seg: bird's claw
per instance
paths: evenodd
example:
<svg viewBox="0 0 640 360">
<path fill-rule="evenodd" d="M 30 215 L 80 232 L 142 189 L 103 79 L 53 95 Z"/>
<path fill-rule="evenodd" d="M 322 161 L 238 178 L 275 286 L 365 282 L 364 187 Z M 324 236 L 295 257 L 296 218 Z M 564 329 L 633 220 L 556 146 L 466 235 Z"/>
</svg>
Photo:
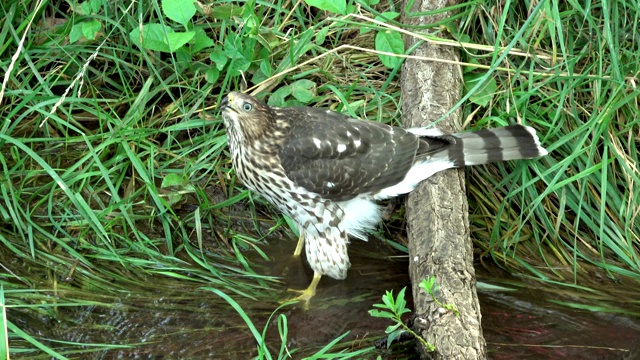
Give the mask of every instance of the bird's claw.
<svg viewBox="0 0 640 360">
<path fill-rule="evenodd" d="M 309 305 L 311 298 L 315 296 L 315 289 L 310 289 L 308 288 L 304 290 L 291 289 L 287 289 L 288 292 L 296 293 L 300 295 L 287 300 L 288 303 L 290 301 L 303 302 L 304 311 L 309 309 Z"/>
<path fill-rule="evenodd" d="M 298 293 L 301 295 L 289 300 L 296 301 L 304 301 L 304 309 L 308 311 L 310 299 L 315 296 L 316 292 L 316 288 L 321 278 L 321 274 L 316 272 L 309 286 L 304 290 L 300 290 L 288 289 L 288 291 Z"/>
</svg>

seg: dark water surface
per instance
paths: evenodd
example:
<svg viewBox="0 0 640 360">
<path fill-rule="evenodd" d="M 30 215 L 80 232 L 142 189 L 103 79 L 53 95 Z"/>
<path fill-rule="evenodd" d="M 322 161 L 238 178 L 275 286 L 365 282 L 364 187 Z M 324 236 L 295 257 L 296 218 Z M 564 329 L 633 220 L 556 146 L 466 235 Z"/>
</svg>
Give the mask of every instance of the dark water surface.
<svg viewBox="0 0 640 360">
<path fill-rule="evenodd" d="M 532 359 L 640 359 L 640 353 L 631 354 L 628 350 L 640 344 L 640 322 L 638 318 L 573 309 L 551 303 L 545 294 L 535 288 L 518 288 L 517 292 L 503 292 L 479 291 L 479 297 L 481 305 L 483 332 L 488 345 L 490 358 L 503 360 Z M 501 279 L 479 276 L 480 281 L 500 283 Z"/>
<path fill-rule="evenodd" d="M 200 284 L 172 281 L 165 286 L 162 279 L 150 279 L 161 289 L 157 294 L 141 294 L 134 289 L 121 296 L 105 298 L 103 302 L 115 304 L 108 308 L 99 306 L 61 309 L 62 315 L 77 325 L 69 328 L 68 323 L 50 323 L 36 319 L 22 319 L 17 325 L 31 333 L 37 332 L 46 338 L 87 343 L 140 344 L 130 349 L 117 349 L 98 353 L 72 354 L 72 358 L 206 359 L 210 358 L 233 359 L 247 359 L 256 355 L 256 342 L 241 317 L 221 298 L 210 292 L 203 291 Z M 638 318 L 577 310 L 554 304 L 550 300 L 575 301 L 557 295 L 551 300 L 549 294 L 534 287 L 535 283 L 527 283 L 499 272 L 478 271 L 479 282 L 506 286 L 516 291 L 479 291 L 483 328 L 491 359 L 609 359 L 636 358 L 627 351 L 640 342 L 640 322 Z M 351 331 L 345 340 L 362 339 L 361 346 L 369 346 L 383 334 L 390 321 L 369 317 L 368 312 L 388 289 L 396 293 L 405 286 L 410 289 L 406 258 L 378 239 L 367 242 L 354 241 L 350 249 L 352 266 L 346 281 L 323 279 L 318 288 L 318 293 L 306 311 L 299 305 L 288 306 L 279 311 L 288 319 L 288 336 L 286 343 L 289 349 L 306 349 L 294 354 L 294 359 L 312 353 L 346 331 Z M 279 303 L 293 296 L 286 288 L 305 289 L 313 274 L 303 260 L 292 258 L 295 240 L 281 240 L 262 247 L 272 260 L 262 261 L 255 269 L 259 274 L 284 276 L 273 299 L 243 300 L 236 298 L 260 332 Z M 272 321 L 268 328 L 268 340 L 273 353 L 277 354 L 281 343 L 276 322 Z M 401 354 L 382 349 L 378 354 L 387 359 L 413 358 L 410 343 Z"/>
<path fill-rule="evenodd" d="M 482 286 L 479 291 L 484 335 L 488 345 L 489 359 L 640 359 L 640 352 L 636 356 L 628 350 L 640 345 L 640 318 L 572 309 L 565 306 L 554 304 L 553 300 L 571 302 L 580 300 L 559 295 L 550 298 L 549 293 L 540 290 L 547 285 L 522 280 L 498 270 L 490 272 L 478 268 L 477 277 L 479 282 L 506 287 L 514 291 L 489 290 Z M 313 300 L 310 312 L 293 312 L 290 323 L 295 324 L 297 318 L 303 319 L 291 332 L 293 338 L 305 346 L 324 344 L 345 330 L 354 329 L 354 336 L 383 336 L 385 327 L 391 322 L 375 320 L 368 316 L 367 310 L 371 309 L 373 303 L 379 303 L 382 295 L 387 290 L 394 290 L 394 295 L 403 287 L 411 288 L 407 270 L 408 262 L 403 256 L 384 260 L 384 256 L 393 256 L 397 253 L 376 239 L 368 242 L 354 241 L 351 246 L 352 260 L 352 270 L 345 281 L 322 280 L 319 287 L 317 298 Z M 312 277 L 312 271 L 300 264 L 299 272 L 304 272 L 306 276 L 288 274 L 285 280 L 303 289 Z M 283 258 L 289 256 L 294 245 L 277 246 L 270 251 L 283 252 L 275 256 Z M 638 312 L 640 308 L 636 305 L 626 310 Z M 339 298 L 362 300 L 340 302 Z M 413 307 L 412 300 L 408 299 L 409 307 Z M 640 288 L 636 294 L 640 300 Z"/>
</svg>

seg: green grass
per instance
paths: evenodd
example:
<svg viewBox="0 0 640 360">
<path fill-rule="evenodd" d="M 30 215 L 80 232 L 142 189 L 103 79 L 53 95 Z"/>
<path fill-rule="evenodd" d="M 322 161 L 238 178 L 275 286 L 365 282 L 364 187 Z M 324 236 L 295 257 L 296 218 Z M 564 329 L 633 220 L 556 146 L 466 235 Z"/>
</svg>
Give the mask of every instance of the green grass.
<svg viewBox="0 0 640 360">
<path fill-rule="evenodd" d="M 528 30 L 530 38 L 537 39 L 535 43 L 525 43 L 538 57 L 535 61 L 507 62 L 509 72 L 500 74 L 500 91 L 506 94 L 495 101 L 494 112 L 482 116 L 502 121 L 511 117 L 535 125 L 552 155 L 536 163 L 520 165 L 516 171 L 500 166 L 472 170 L 472 183 L 476 182 L 485 185 L 471 190 L 474 207 L 482 209 L 472 219 L 477 234 L 492 241 L 477 241 L 496 262 L 538 277 L 576 284 L 590 281 L 587 275 L 594 267 L 604 272 L 608 278 L 623 281 L 636 281 L 640 272 L 638 257 L 639 233 L 637 193 L 639 189 L 638 154 L 639 90 L 634 84 L 638 74 L 638 39 L 640 35 L 634 26 L 639 16 L 638 7 L 613 6 L 608 1 L 585 8 L 576 3 L 564 9 L 553 9 L 550 4 L 542 8 L 539 24 Z M 511 39 L 505 35 L 503 43 L 515 41 L 524 44 L 524 39 Z M 499 193 L 482 191 L 483 188 L 498 189 Z M 507 21 L 523 21 L 509 15 Z M 485 42 L 489 34 L 484 30 Z"/>
<path fill-rule="evenodd" d="M 399 124 L 401 55 L 383 65 L 378 55 L 412 50 L 378 45 L 377 38 L 386 30 L 461 49 L 463 73 L 468 89 L 461 104 L 467 129 L 521 122 L 535 127 L 552 155 L 543 159 L 469 169 L 468 178 L 472 231 L 480 262 L 542 281 L 552 294 L 559 285 L 584 296 L 585 303 L 572 306 L 616 311 L 620 292 L 599 290 L 599 286 L 637 287 L 640 271 L 640 204 L 639 143 L 640 6 L 637 2 L 539 2 L 529 9 L 528 2 L 510 1 L 500 8 L 490 1 L 470 1 L 454 6 L 458 14 L 446 21 L 421 27 L 408 27 L 387 14 L 394 12 L 413 17 L 400 4 L 359 2 L 360 16 L 325 13 L 302 2 L 216 1 L 192 17 L 166 16 L 160 2 L 110 2 L 94 0 L 72 8 L 65 2 L 12 1 L 1 3 L 0 64 L 5 73 L 0 110 L 0 254 L 4 337 L 13 356 L 62 358 L 80 351 L 109 351 L 109 341 L 91 346 L 82 341 L 63 343 L 34 334 L 28 328 L 47 328 L 36 319 L 47 318 L 71 327 L 70 308 L 112 308 L 124 293 L 138 293 L 143 308 L 159 297 L 158 289 L 186 286 L 193 291 L 191 301 L 215 291 L 228 297 L 211 305 L 229 309 L 229 298 L 246 311 L 254 299 L 273 302 L 276 280 L 267 276 L 245 255 L 261 253 L 266 238 L 292 236 L 277 212 L 236 183 L 226 149 L 226 137 L 216 106 L 223 93 L 248 88 L 277 105 L 315 105 L 373 120 Z M 192 42 L 172 52 L 139 48 L 134 30 L 152 22 L 178 33 L 193 33 Z M 135 338 L 127 338 L 121 345 L 138 346 Z M 371 20 L 385 12 L 386 20 Z M 191 302 L 183 307 L 197 311 Z"/>
</svg>

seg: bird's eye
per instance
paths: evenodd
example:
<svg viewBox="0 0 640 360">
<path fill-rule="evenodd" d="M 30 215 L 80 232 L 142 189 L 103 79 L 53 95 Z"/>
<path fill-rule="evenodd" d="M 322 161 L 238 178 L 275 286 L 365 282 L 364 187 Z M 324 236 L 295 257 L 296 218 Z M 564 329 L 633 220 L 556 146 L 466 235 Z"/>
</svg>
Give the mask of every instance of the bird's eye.
<svg viewBox="0 0 640 360">
<path fill-rule="evenodd" d="M 246 113 L 247 112 L 251 111 L 253 107 L 250 103 L 246 102 L 244 103 L 243 104 L 243 109 Z"/>
</svg>

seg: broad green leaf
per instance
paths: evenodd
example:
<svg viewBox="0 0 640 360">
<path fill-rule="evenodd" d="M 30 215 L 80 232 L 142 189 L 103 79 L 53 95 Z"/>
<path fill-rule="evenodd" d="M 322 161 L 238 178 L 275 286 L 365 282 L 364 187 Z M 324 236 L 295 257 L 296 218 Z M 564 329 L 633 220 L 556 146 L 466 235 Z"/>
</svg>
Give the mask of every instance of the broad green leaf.
<svg viewBox="0 0 640 360">
<path fill-rule="evenodd" d="M 176 22 L 182 24 L 186 29 L 190 22 L 192 17 L 196 14 L 196 7 L 192 1 L 184 0 L 162 0 L 161 7 L 162 5 L 162 10 L 166 17 Z"/>
<path fill-rule="evenodd" d="M 273 106 L 282 106 L 286 105 L 286 100 L 285 102 L 286 97 L 290 95 L 291 93 L 291 88 L 288 86 L 283 86 L 278 89 L 271 94 L 268 101 L 268 105 Z"/>
<path fill-rule="evenodd" d="M 255 48 L 255 40 L 248 38 L 243 39 L 232 33 L 230 33 L 225 40 L 224 45 L 224 52 L 229 60 L 229 66 L 228 71 L 231 76 L 237 76 L 246 71 L 251 64 L 251 59 L 244 54 L 247 53 L 252 55 Z"/>
<path fill-rule="evenodd" d="M 389 334 L 387 338 L 387 348 L 389 348 L 389 347 L 393 342 L 395 340 L 406 331 L 402 330 L 398 330 Z"/>
<path fill-rule="evenodd" d="M 262 82 L 267 80 L 269 77 L 265 76 L 263 72 L 261 71 L 255 71 L 252 76 L 250 81 L 252 82 L 250 83 L 257 84 L 262 83 Z"/>
<path fill-rule="evenodd" d="M 243 26 L 250 30 L 252 33 L 256 33 L 256 31 L 259 27 L 260 21 L 258 17 L 254 13 L 250 13 L 243 17 Z"/>
<path fill-rule="evenodd" d="M 316 7 L 323 10 L 340 14 L 346 15 L 347 6 L 346 5 L 346 0 L 304 0 L 308 5 Z"/>
<path fill-rule="evenodd" d="M 373 26 L 360 26 L 360 30 L 359 28 L 360 34 L 364 34 L 369 32 L 375 29 L 374 28 Z"/>
<path fill-rule="evenodd" d="M 192 66 L 192 61 L 193 59 L 190 51 L 186 47 L 182 47 L 177 49 L 174 53 L 175 53 L 176 63 L 176 69 L 179 73 L 189 68 Z"/>
<path fill-rule="evenodd" d="M 220 74 L 219 70 L 214 67 L 210 67 L 205 73 L 206 79 L 207 82 L 211 84 L 215 84 L 219 77 L 219 73 Z"/>
<path fill-rule="evenodd" d="M 494 78 L 490 77 L 470 96 L 469 100 L 474 103 L 480 106 L 484 107 L 488 105 L 493 98 L 496 93 L 497 89 L 497 84 Z M 485 74 L 473 73 L 469 73 L 464 75 L 464 87 L 467 92 L 471 90 L 477 83 L 481 81 Z"/>
<path fill-rule="evenodd" d="M 461 35 L 461 34 L 456 22 L 450 21 L 452 22 L 446 22 L 442 25 L 452 36 L 455 40 L 459 40 Z"/>
<path fill-rule="evenodd" d="M 179 33 L 176 32 L 167 34 L 168 45 L 169 47 L 169 52 L 174 52 L 192 39 L 196 32 L 190 31 L 189 32 Z"/>
<path fill-rule="evenodd" d="M 405 294 L 406 287 L 399 291 L 399 292 L 396 298 L 396 308 L 399 313 L 407 312 L 404 310 L 408 310 L 404 307 L 406 306 L 406 302 L 404 296 L 404 292 Z"/>
<path fill-rule="evenodd" d="M 244 58 L 242 50 L 242 40 L 238 38 L 236 34 L 231 33 L 227 37 L 224 42 L 224 52 L 229 59 Z"/>
<path fill-rule="evenodd" d="M 220 46 L 216 45 L 213 50 L 210 54 L 210 60 L 211 60 L 215 63 L 217 70 L 222 70 L 226 64 L 228 60 L 228 58 L 225 54 L 223 50 Z"/>
<path fill-rule="evenodd" d="M 419 287 L 423 288 L 427 293 L 432 294 L 434 291 L 435 280 L 435 276 L 431 276 L 431 277 L 424 279 L 420 282 Z"/>
<path fill-rule="evenodd" d="M 376 50 L 398 54 L 404 54 L 404 43 L 400 34 L 397 32 L 389 30 L 380 31 L 376 34 L 375 45 Z M 393 69 L 403 62 L 403 58 L 387 55 L 380 54 L 379 57 L 382 63 L 386 66 Z"/>
<path fill-rule="evenodd" d="M 238 76 L 245 72 L 250 67 L 251 63 L 250 61 L 243 56 L 231 60 L 229 63 L 228 73 L 229 71 L 230 76 Z"/>
<path fill-rule="evenodd" d="M 348 4 L 345 12 L 348 14 L 352 14 L 356 12 L 356 8 L 355 4 Z"/>
<path fill-rule="evenodd" d="M 290 85 L 292 95 L 298 100 L 305 104 L 309 103 L 315 96 L 315 89 L 316 83 L 310 80 L 306 79 L 303 79 L 296 81 Z"/>
<path fill-rule="evenodd" d="M 393 294 L 394 293 L 387 291 L 385 295 L 382 298 L 383 302 L 387 307 L 388 308 L 395 311 L 395 306 L 394 301 Z"/>
<path fill-rule="evenodd" d="M 81 2 L 80 7 L 81 11 L 80 12 L 84 15 L 90 15 L 91 13 L 91 6 L 89 1 L 86 1 L 82 3 Z"/>
<path fill-rule="evenodd" d="M 272 75 L 273 71 L 272 67 L 271 66 L 270 61 L 266 60 L 263 60 L 260 64 L 260 69 L 263 74 L 267 77 L 269 77 Z"/>
<path fill-rule="evenodd" d="M 315 36 L 315 41 L 316 45 L 321 45 L 324 43 L 329 30 L 329 27 L 327 26 L 325 27 L 324 27 L 317 32 Z"/>
<path fill-rule="evenodd" d="M 130 38 L 139 48 L 153 51 L 174 52 L 188 42 L 196 33 L 192 31 L 181 33 L 177 33 L 169 27 L 159 24 L 145 24 L 142 28 L 142 33 L 139 27 L 130 32 Z"/>
<path fill-rule="evenodd" d="M 212 7 L 211 12 L 211 16 L 216 19 L 223 20 L 227 20 L 234 16 L 238 16 L 242 15 L 242 11 L 243 11 L 242 7 L 234 4 L 225 4 L 221 5 Z"/>
<path fill-rule="evenodd" d="M 203 49 L 211 47 L 214 45 L 214 41 L 210 38 L 208 36 L 205 31 L 201 28 L 195 28 L 195 35 L 191 42 L 191 53 L 197 53 Z"/>
<path fill-rule="evenodd" d="M 370 315 L 370 316 L 374 317 L 383 318 L 395 319 L 395 315 L 387 311 L 383 311 L 377 310 L 373 309 L 375 310 L 370 310 L 368 311 Z"/>
<path fill-rule="evenodd" d="M 96 35 L 101 29 L 101 23 L 97 20 L 90 20 L 92 21 L 83 22 L 82 25 L 82 32 L 83 36 L 89 40 L 94 40 L 96 36 Z"/>
<path fill-rule="evenodd" d="M 185 181 L 183 177 L 178 174 L 174 173 L 169 173 L 163 178 L 162 182 L 161 187 L 164 188 L 172 186 L 181 186 L 183 185 Z"/>
<path fill-rule="evenodd" d="M 100 10 L 102 5 L 102 0 L 90 0 L 82 3 L 81 6 L 82 13 L 85 15 L 97 14 Z"/>
<path fill-rule="evenodd" d="M 385 333 L 389 334 L 398 330 L 398 329 L 401 325 L 402 324 L 397 322 L 393 325 L 389 325 L 385 330 Z"/>
<path fill-rule="evenodd" d="M 272 31 L 267 33 L 263 33 L 257 36 L 255 35 L 250 35 L 250 37 L 259 43 L 263 47 L 259 52 L 258 58 L 263 59 L 267 59 L 271 58 L 272 51 L 271 50 L 281 42 L 279 40 Z"/>
<path fill-rule="evenodd" d="M 72 27 L 69 34 L 69 40 L 72 44 L 78 41 L 83 35 L 82 29 L 83 23 L 79 23 L 72 26 Z"/>
<path fill-rule="evenodd" d="M 101 30 L 102 26 L 98 20 L 92 20 L 79 23 L 73 25 L 69 34 L 69 39 L 70 43 L 74 43 L 78 41 L 83 37 L 88 40 L 94 40 L 97 33 Z"/>
</svg>

